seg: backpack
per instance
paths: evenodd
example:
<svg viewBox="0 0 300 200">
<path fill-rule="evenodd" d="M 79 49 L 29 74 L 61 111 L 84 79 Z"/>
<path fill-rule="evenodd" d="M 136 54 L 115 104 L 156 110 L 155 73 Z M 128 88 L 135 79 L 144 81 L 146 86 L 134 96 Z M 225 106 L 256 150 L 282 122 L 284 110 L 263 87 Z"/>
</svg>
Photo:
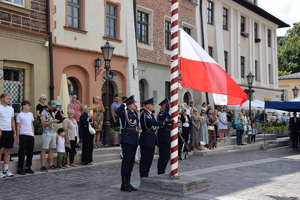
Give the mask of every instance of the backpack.
<svg viewBox="0 0 300 200">
<path fill-rule="evenodd" d="M 233 127 L 231 128 L 236 129 L 236 125 L 233 121 L 232 126 Z"/>
</svg>

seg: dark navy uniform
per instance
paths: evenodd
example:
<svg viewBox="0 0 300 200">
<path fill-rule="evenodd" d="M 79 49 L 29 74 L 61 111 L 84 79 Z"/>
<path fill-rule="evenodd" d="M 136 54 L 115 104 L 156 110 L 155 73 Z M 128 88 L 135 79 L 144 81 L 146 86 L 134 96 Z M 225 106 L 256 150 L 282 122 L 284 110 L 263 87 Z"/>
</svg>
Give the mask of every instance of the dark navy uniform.
<svg viewBox="0 0 300 200">
<path fill-rule="evenodd" d="M 130 111 L 129 109 L 125 107 L 125 104 L 123 104 L 114 112 L 120 117 L 122 125 L 124 128 L 122 133 L 121 146 L 123 154 L 123 158 L 121 168 L 122 184 L 122 186 L 124 181 L 127 185 L 131 187 L 130 182 L 130 178 L 131 174 L 134 164 L 136 151 L 138 144 L 139 138 L 139 134 L 137 130 L 137 128 L 139 125 L 138 113 Z M 133 99 L 133 95 L 123 102 L 128 104 L 128 102 L 131 103 L 131 99 Z M 123 185 L 121 188 L 121 190 L 124 190 L 124 189 L 122 189 Z M 132 187 L 131 190 L 133 190 Z"/>
<path fill-rule="evenodd" d="M 157 143 L 157 138 L 155 134 L 156 128 L 156 126 L 163 126 L 165 122 L 161 121 L 157 121 L 152 113 L 146 109 L 145 110 L 140 117 L 141 126 L 142 130 L 140 137 L 140 142 L 141 156 L 140 169 L 139 167 L 141 177 L 148 177 L 148 176 L 152 162 L 155 148 L 155 146 Z M 149 104 L 153 104 L 153 98 L 150 99 L 145 101 L 145 105 Z"/>
<path fill-rule="evenodd" d="M 158 130 L 158 139 L 159 153 L 159 157 L 157 165 L 158 170 L 158 174 L 164 174 L 165 172 L 166 167 L 170 158 L 170 154 L 171 136 L 171 125 L 165 125 L 164 127 L 160 127 Z M 161 110 L 158 114 L 158 118 L 156 118 L 160 121 L 166 121 L 171 119 L 171 117 L 169 113 L 168 99 L 164 99 L 159 105 L 164 106 L 162 105 L 167 104 L 165 111 Z"/>
</svg>

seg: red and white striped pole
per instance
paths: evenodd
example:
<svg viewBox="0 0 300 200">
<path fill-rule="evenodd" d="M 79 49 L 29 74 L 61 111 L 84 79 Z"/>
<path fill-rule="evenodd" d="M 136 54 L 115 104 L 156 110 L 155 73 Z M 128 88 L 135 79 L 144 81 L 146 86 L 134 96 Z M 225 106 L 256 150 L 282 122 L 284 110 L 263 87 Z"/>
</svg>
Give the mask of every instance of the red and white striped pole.
<svg viewBox="0 0 300 200">
<path fill-rule="evenodd" d="M 178 0 L 172 0 L 171 11 L 171 117 L 174 121 L 173 127 L 171 129 L 171 176 L 178 176 L 178 27 L 179 23 L 178 18 Z"/>
</svg>

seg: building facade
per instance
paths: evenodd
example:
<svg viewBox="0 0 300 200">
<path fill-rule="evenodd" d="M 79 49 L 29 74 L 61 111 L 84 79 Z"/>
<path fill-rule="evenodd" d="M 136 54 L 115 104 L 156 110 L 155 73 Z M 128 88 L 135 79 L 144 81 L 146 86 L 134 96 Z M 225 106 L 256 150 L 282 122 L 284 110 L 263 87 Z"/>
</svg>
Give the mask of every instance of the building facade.
<svg viewBox="0 0 300 200">
<path fill-rule="evenodd" d="M 278 79 L 279 84 L 279 88 L 282 92 L 280 101 L 286 101 L 295 98 L 293 92 L 293 88 L 296 88 L 300 89 L 300 72 L 296 73 L 295 73 L 287 75 L 279 76 Z M 297 95 L 296 97 L 300 96 L 299 95 L 299 91 Z"/>
<path fill-rule="evenodd" d="M 50 70 L 49 65 L 49 57 L 47 25 L 47 9 L 46 0 L 30 0 L 14 1 L 0 0 L 0 67 L 4 77 L 0 81 L 0 93 L 9 93 L 11 96 L 11 101 L 16 113 L 20 112 L 20 104 L 24 99 L 29 100 L 32 104 L 33 112 L 35 112 L 34 107 L 39 103 L 38 98 L 43 92 L 49 96 L 49 84 L 50 86 L 49 74 Z"/>
</svg>

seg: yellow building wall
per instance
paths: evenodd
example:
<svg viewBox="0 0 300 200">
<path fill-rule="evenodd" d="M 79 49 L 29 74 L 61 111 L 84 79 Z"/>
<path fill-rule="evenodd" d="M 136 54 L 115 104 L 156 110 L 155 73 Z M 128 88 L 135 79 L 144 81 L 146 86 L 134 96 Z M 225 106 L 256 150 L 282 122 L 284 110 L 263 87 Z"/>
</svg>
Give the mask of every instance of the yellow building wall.
<svg viewBox="0 0 300 200">
<path fill-rule="evenodd" d="M 300 91 L 300 79 L 286 79 L 284 80 L 278 80 L 279 84 L 279 89 L 282 90 L 286 90 L 288 94 L 288 100 L 293 99 L 294 97 L 292 89 L 296 86 Z M 297 97 L 298 95 L 299 97 L 300 93 L 299 91 Z"/>
</svg>

